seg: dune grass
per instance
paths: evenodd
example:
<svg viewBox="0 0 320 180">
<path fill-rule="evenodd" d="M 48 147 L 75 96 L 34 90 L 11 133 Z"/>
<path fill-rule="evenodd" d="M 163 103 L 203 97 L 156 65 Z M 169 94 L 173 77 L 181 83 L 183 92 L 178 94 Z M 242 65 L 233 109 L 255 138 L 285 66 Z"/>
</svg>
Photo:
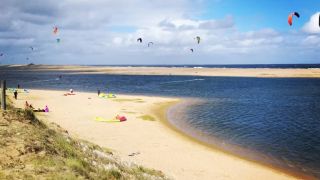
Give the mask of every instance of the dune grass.
<svg viewBox="0 0 320 180">
<path fill-rule="evenodd" d="M 156 121 L 156 120 L 153 116 L 149 115 L 144 115 L 137 117 L 137 118 L 147 121 Z"/>
<path fill-rule="evenodd" d="M 39 120 L 32 111 L 14 108 L 10 104 L 7 111 L 0 111 L 0 138 L 2 143 L 0 147 L 0 179 L 140 179 L 167 179 L 164 174 L 160 171 L 149 169 L 133 164 L 126 163 L 119 160 L 111 151 L 106 148 L 102 148 L 94 144 L 71 137 L 67 132 L 56 125 L 52 124 L 47 124 Z"/>
</svg>

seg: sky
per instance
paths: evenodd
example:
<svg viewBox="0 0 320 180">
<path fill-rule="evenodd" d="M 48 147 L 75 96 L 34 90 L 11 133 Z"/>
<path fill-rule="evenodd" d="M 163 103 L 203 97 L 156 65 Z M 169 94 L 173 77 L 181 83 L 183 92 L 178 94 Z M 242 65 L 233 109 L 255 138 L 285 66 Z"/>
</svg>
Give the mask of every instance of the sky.
<svg viewBox="0 0 320 180">
<path fill-rule="evenodd" d="M 262 0 L 258 1 L 252 0 L 113 0 L 1 0 L 0 7 L 0 54 L 4 53 L 0 58 L 0 64 L 83 64 L 87 65 L 146 64 L 150 65 L 155 64 L 295 64 L 320 63 L 320 29 L 319 24 L 320 0 Z M 301 18 L 293 17 L 293 26 L 288 25 L 288 15 L 293 12 L 299 12 Z M 59 28 L 58 34 L 54 34 L 53 30 L 55 26 Z M 197 35 L 202 38 L 199 45 L 196 40 Z M 143 39 L 142 43 L 136 42 L 139 37 Z M 148 47 L 148 42 L 154 43 Z M 56 39 L 60 39 L 59 44 Z"/>
</svg>

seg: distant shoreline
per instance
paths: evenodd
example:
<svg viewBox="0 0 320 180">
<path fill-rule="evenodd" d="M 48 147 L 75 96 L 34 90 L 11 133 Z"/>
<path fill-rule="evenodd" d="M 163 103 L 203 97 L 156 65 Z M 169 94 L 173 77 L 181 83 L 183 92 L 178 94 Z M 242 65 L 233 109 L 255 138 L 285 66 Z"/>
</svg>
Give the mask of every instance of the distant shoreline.
<svg viewBox="0 0 320 180">
<path fill-rule="evenodd" d="M 112 66 L 95 66 L 55 65 L 30 65 L 32 66 L 24 65 L 2 65 L 0 67 L 0 71 L 24 71 L 55 72 L 77 74 L 99 74 L 122 75 L 153 75 L 176 76 L 196 76 L 219 77 L 248 77 L 271 78 L 320 78 L 320 68 L 214 68 L 200 67 L 196 68 L 184 67 L 153 67 L 149 66 L 141 67 L 134 67 Z"/>
</svg>

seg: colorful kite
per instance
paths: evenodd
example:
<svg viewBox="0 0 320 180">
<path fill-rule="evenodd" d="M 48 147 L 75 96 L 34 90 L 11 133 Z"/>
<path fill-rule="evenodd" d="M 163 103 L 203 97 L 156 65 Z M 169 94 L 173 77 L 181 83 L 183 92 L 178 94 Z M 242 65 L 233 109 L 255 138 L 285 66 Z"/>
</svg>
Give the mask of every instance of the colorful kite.
<svg viewBox="0 0 320 180">
<path fill-rule="evenodd" d="M 288 22 L 291 27 L 293 23 L 292 20 L 293 22 L 293 16 L 297 16 L 295 17 L 300 18 L 300 16 L 298 12 L 292 12 L 294 13 L 290 13 L 288 18 Z"/>
</svg>

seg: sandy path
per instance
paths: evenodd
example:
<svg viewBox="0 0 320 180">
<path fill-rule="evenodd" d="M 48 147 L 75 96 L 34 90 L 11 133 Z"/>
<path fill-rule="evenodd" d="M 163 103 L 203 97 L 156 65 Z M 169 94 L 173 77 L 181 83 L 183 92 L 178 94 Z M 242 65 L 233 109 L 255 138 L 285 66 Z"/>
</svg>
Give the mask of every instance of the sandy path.
<svg viewBox="0 0 320 180">
<path fill-rule="evenodd" d="M 172 130 L 159 120 L 160 116 L 153 110 L 158 108 L 158 111 L 164 110 L 166 106 L 178 101 L 177 99 L 158 97 L 119 95 L 116 99 L 103 99 L 92 93 L 78 93 L 73 96 L 63 96 L 63 91 L 53 91 L 31 90 L 29 94 L 19 94 L 19 99 L 15 101 L 16 105 L 23 107 L 25 101 L 31 102 L 34 107 L 43 107 L 48 104 L 51 113 L 38 113 L 38 117 L 58 124 L 77 137 L 90 141 L 102 146 L 113 149 L 119 155 L 121 159 L 155 169 L 161 170 L 170 177 L 183 180 L 190 179 L 247 179 L 294 179 L 294 178 L 274 170 L 239 158 L 207 147 L 199 144 Z M 128 121 L 120 123 L 108 123 L 98 122 L 94 120 L 94 116 L 100 116 L 106 118 L 112 118 L 118 114 L 128 117 Z M 156 118 L 156 121 L 148 121 L 137 118 L 142 115 L 150 115 Z M 127 156 L 135 152 L 140 154 L 133 156 Z"/>
</svg>

